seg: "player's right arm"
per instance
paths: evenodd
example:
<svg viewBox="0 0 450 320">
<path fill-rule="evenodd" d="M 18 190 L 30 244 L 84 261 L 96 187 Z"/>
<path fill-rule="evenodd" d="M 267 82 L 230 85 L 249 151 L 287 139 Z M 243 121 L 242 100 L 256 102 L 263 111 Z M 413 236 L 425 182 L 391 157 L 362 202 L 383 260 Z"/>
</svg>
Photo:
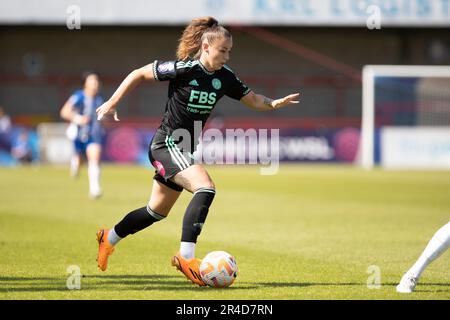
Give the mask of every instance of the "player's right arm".
<svg viewBox="0 0 450 320">
<path fill-rule="evenodd" d="M 114 120 L 119 121 L 116 110 L 119 103 L 124 97 L 142 82 L 146 80 L 149 81 L 154 80 L 153 63 L 147 65 L 138 69 L 133 70 L 122 82 L 116 90 L 109 100 L 108 100 L 98 108 L 96 110 L 99 121 L 107 114 L 114 114 Z"/>
</svg>

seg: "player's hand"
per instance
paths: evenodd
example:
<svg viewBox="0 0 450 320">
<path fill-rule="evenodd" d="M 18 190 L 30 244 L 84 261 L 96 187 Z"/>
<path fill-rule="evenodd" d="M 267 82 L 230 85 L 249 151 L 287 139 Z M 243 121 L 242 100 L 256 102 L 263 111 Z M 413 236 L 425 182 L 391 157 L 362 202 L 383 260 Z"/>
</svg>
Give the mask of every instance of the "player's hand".
<svg viewBox="0 0 450 320">
<path fill-rule="evenodd" d="M 274 109 L 280 108 L 290 104 L 298 104 L 299 102 L 299 100 L 298 99 L 300 94 L 298 93 L 294 93 L 296 94 L 291 94 L 289 95 L 279 99 L 273 100 L 271 104 Z"/>
<path fill-rule="evenodd" d="M 100 121 L 107 115 L 108 115 L 112 114 L 115 121 L 120 121 L 117 113 L 116 106 L 114 105 L 109 101 L 107 101 L 98 108 L 96 110 L 97 116 L 97 120 Z"/>
</svg>

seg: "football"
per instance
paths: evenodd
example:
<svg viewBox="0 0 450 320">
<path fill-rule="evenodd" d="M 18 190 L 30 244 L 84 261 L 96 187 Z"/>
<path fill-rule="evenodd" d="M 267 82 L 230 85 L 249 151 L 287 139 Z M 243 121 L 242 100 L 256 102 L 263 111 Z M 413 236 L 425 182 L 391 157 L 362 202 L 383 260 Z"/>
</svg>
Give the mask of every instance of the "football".
<svg viewBox="0 0 450 320">
<path fill-rule="evenodd" d="M 238 270 L 237 264 L 235 258 L 227 252 L 223 251 L 212 251 L 205 256 L 202 261 L 200 265 L 200 274 L 203 280 L 208 286 L 218 288 L 224 288 L 230 286 L 235 280 L 237 276 Z"/>
</svg>

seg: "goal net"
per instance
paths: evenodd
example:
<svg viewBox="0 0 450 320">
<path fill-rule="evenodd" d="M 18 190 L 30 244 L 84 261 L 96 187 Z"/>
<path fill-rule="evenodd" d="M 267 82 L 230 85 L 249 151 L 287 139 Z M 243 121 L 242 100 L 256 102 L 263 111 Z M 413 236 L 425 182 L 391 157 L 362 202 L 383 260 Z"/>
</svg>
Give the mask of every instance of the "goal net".
<svg viewBox="0 0 450 320">
<path fill-rule="evenodd" d="M 450 66 L 410 66 L 368 65 L 363 68 L 363 103 L 359 161 L 363 168 L 370 169 L 378 165 L 384 168 L 403 169 L 450 169 Z"/>
</svg>

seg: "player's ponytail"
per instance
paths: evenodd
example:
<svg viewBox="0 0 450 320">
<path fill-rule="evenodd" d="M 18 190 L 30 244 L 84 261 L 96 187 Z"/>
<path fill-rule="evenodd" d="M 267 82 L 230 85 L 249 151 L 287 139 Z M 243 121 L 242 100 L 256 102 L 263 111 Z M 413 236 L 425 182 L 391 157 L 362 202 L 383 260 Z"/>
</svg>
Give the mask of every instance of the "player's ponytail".
<svg viewBox="0 0 450 320">
<path fill-rule="evenodd" d="M 200 57 L 201 51 L 201 47 L 203 40 L 207 39 L 209 43 L 211 43 L 218 38 L 223 37 L 231 38 L 231 33 L 217 22 L 216 18 L 211 17 L 195 18 L 191 22 L 185 29 L 179 41 L 179 44 L 177 50 L 177 60 L 195 59 Z"/>
</svg>

